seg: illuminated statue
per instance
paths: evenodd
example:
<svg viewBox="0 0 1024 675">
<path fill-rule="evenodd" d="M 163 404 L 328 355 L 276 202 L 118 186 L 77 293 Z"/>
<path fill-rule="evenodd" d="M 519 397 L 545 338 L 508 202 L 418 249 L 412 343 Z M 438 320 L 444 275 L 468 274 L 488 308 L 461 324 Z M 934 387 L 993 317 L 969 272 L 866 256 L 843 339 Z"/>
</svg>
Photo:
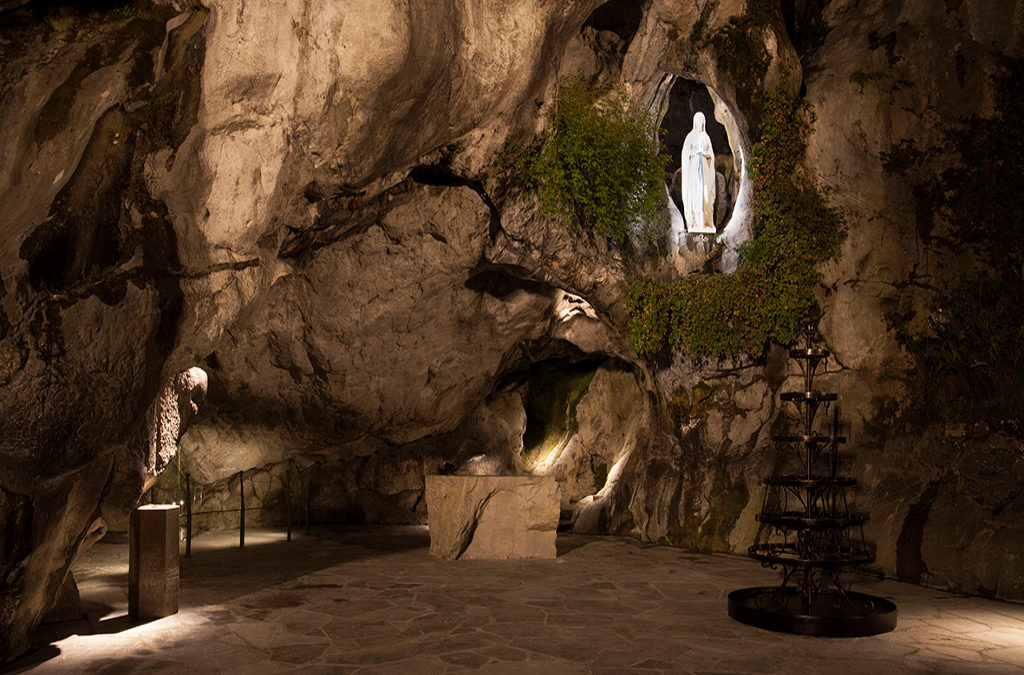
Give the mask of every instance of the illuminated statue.
<svg viewBox="0 0 1024 675">
<path fill-rule="evenodd" d="M 711 140 L 705 130 L 705 115 L 698 111 L 694 116 L 693 129 L 687 134 L 682 149 L 681 189 L 685 222 L 689 232 L 708 233 L 715 233 L 714 216 L 714 207 L 716 192 L 716 176 L 714 166 L 714 157 Z"/>
</svg>

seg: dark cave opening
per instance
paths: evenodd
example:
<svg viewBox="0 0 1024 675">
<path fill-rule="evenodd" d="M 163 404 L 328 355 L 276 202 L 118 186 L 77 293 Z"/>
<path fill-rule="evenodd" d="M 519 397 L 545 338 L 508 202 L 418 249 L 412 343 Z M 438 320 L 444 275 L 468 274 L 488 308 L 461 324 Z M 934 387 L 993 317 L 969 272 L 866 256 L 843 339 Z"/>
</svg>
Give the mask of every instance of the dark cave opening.
<svg viewBox="0 0 1024 675">
<path fill-rule="evenodd" d="M 134 143 L 130 121 L 119 109 L 110 109 L 100 118 L 82 156 L 79 166 L 58 193 L 48 219 L 36 227 L 20 246 L 19 256 L 28 262 L 29 281 L 35 289 L 67 290 L 78 283 L 96 276 L 104 269 L 117 265 L 121 259 L 123 206 L 122 199 L 129 180 Z"/>
<path fill-rule="evenodd" d="M 787 32 L 802 61 L 824 43 L 829 27 L 823 16 L 824 10 L 828 4 L 828 0 L 782 0 L 780 8 Z"/>
<path fill-rule="evenodd" d="M 541 295 L 547 295 L 552 293 L 554 289 L 550 284 L 529 278 L 526 270 L 514 266 L 485 263 L 473 269 L 465 283 L 465 287 L 478 292 L 487 294 L 498 299 L 503 299 L 518 291 Z"/>
<path fill-rule="evenodd" d="M 532 365 L 521 388 L 526 414 L 526 429 L 524 434 L 522 455 L 524 467 L 528 470 L 543 458 L 562 439 L 571 432 L 574 425 L 573 409 L 589 385 L 600 363 L 589 359 L 575 362 L 562 358 L 553 358 Z"/>
<path fill-rule="evenodd" d="M 599 31 L 607 30 L 615 33 L 622 39 L 623 51 L 627 48 L 638 30 L 644 14 L 644 7 L 647 3 L 635 0 L 610 0 L 599 7 L 590 15 L 584 25 Z"/>
</svg>

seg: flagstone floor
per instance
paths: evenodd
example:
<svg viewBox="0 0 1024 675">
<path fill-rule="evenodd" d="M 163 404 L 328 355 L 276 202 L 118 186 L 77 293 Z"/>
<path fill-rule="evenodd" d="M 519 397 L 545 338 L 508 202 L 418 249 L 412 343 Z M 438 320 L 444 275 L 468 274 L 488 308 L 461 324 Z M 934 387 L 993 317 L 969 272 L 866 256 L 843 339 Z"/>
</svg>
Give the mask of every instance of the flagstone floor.
<svg viewBox="0 0 1024 675">
<path fill-rule="evenodd" d="M 425 528 L 319 528 L 288 543 L 277 530 L 248 530 L 245 549 L 237 549 L 237 532 L 208 533 L 194 539 L 192 558 L 181 560 L 179 614 L 143 623 L 127 617 L 127 543 L 111 536 L 88 551 L 75 568 L 87 619 L 44 628 L 36 635 L 37 648 L 7 669 L 13 672 L 167 673 L 218 672 L 254 674 L 292 671 L 334 673 L 589 673 L 1013 673 L 1024 673 L 1024 606 L 958 596 L 901 583 L 865 578 L 854 579 L 854 590 L 890 598 L 899 605 L 899 624 L 893 633 L 861 638 L 819 638 L 778 634 L 737 623 L 727 616 L 726 595 L 736 588 L 777 583 L 777 574 L 741 557 L 699 554 L 618 538 L 559 535 L 557 559 L 518 561 L 444 561 L 428 556 L 429 537 Z"/>
</svg>

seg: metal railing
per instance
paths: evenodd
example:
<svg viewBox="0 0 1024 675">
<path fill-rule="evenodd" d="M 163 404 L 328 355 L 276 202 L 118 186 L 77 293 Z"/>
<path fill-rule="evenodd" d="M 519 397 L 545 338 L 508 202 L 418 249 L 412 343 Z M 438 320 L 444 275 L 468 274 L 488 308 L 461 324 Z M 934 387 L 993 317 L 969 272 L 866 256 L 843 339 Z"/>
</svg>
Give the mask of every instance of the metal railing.
<svg viewBox="0 0 1024 675">
<path fill-rule="evenodd" d="M 193 526 L 193 516 L 199 516 L 238 512 L 239 518 L 239 548 L 245 548 L 246 511 L 261 511 L 262 507 L 245 507 L 244 472 L 240 470 L 237 474 L 239 481 L 239 505 L 237 509 L 216 509 L 197 511 L 193 510 L 192 484 L 191 476 L 187 471 L 184 475 L 184 513 L 179 516 L 179 523 L 184 519 L 185 533 L 185 558 L 191 557 Z M 294 503 L 291 477 L 284 484 L 286 528 L 286 541 L 292 541 Z M 304 507 L 304 525 L 306 535 L 310 532 L 308 492 Z"/>
</svg>

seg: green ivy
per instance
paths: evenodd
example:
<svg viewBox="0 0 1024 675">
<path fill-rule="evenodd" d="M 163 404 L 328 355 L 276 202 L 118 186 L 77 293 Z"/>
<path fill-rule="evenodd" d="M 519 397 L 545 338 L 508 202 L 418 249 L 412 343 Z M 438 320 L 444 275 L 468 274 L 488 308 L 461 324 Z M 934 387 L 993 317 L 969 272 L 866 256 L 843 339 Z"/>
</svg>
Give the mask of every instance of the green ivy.
<svg viewBox="0 0 1024 675">
<path fill-rule="evenodd" d="M 908 384 L 909 395 L 903 419 L 908 422 L 939 420 L 972 423 L 982 421 L 997 425 L 1012 423 L 1008 428 L 1021 434 L 1019 423 L 1024 420 L 1024 356 L 1020 353 L 1024 340 L 1024 283 L 1021 279 L 990 277 L 971 278 L 950 289 L 941 300 L 941 311 L 933 315 L 934 333 L 912 333 L 897 321 L 897 334 L 912 356 L 913 367 L 895 376 Z"/>
<path fill-rule="evenodd" d="M 575 232 L 606 238 L 628 256 L 635 252 L 633 234 L 651 241 L 660 228 L 662 210 L 665 200 L 665 158 L 662 154 L 655 118 L 646 111 L 630 106 L 622 95 L 596 89 L 575 78 L 560 89 L 554 104 L 547 113 L 547 128 L 541 146 L 521 159 L 527 182 L 538 195 L 542 212 L 560 217 L 569 228 Z"/>
<path fill-rule="evenodd" d="M 1020 188 L 1020 176 L 1024 174 L 1024 96 L 1018 84 L 1024 76 L 1024 59 L 1007 60 L 996 80 L 996 114 L 990 117 L 975 116 L 950 125 L 940 146 L 921 148 L 912 140 L 903 140 L 882 156 L 888 171 L 906 178 L 913 188 L 920 237 L 930 239 L 936 213 L 947 219 L 956 245 L 983 265 L 964 265 L 951 282 L 937 289 L 927 329 L 922 322 L 911 323 L 912 315 L 889 314 L 889 320 L 912 359 L 911 367 L 894 376 L 908 384 L 908 400 L 903 413 L 906 421 L 942 420 L 960 422 L 1010 423 L 1009 428 L 1023 434 L 1024 410 L 1024 252 L 1024 195 Z M 951 147 L 960 158 L 950 166 L 945 149 Z"/>
<path fill-rule="evenodd" d="M 837 255 L 846 232 L 837 214 L 829 208 L 817 186 L 798 170 L 805 151 L 805 125 L 794 103 L 784 93 L 777 91 L 767 95 L 757 143 L 753 146 L 749 170 L 754 185 L 752 239 L 739 247 L 740 263 L 736 273 L 729 275 L 692 275 L 666 283 L 649 276 L 637 280 L 630 289 L 626 306 L 630 314 L 630 339 L 639 356 L 650 356 L 669 348 L 678 348 L 692 358 L 701 358 L 760 354 L 770 341 L 786 345 L 796 339 L 800 321 L 815 305 L 814 288 L 820 276 L 815 266 Z"/>
<path fill-rule="evenodd" d="M 115 11 L 121 16 L 129 19 L 158 20 L 160 17 L 150 2 L 141 2 L 134 0 L 130 0 L 117 8 L 116 6 Z"/>
</svg>

